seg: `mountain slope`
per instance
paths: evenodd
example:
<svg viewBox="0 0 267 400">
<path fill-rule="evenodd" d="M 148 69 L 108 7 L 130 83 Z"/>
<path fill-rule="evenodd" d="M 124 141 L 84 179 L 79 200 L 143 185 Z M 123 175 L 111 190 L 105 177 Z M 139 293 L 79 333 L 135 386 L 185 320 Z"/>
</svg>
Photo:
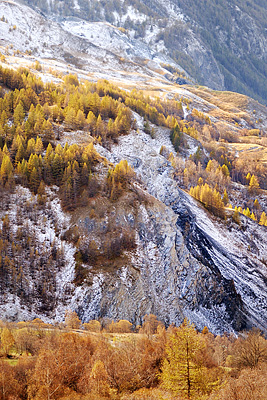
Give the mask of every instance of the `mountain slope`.
<svg viewBox="0 0 267 400">
<path fill-rule="evenodd" d="M 0 14 L 3 18 L 0 22 L 0 44 L 8 49 L 10 45 L 9 53 L 18 51 L 23 53 L 28 59 L 30 54 L 35 57 L 41 57 L 44 59 L 53 59 L 64 62 L 83 69 L 85 76 L 87 72 L 94 73 L 98 73 L 98 79 L 106 74 L 112 75 L 118 79 L 122 78 L 125 73 L 135 81 L 139 79 L 142 81 L 149 80 L 153 75 L 164 80 L 163 71 L 157 71 L 157 64 L 155 64 L 152 70 L 143 63 L 137 63 L 129 59 L 123 59 L 116 48 L 113 49 L 88 39 L 66 31 L 57 23 L 47 19 L 27 6 L 11 1 L 2 1 L 0 4 Z M 119 35 L 120 43 L 126 43 L 126 48 L 133 47 L 125 35 L 113 27 L 105 25 L 102 30 L 109 32 L 112 36 Z M 150 50 L 142 42 L 138 53 L 138 49 L 133 53 L 136 57 L 141 53 L 149 54 Z M 162 57 L 162 61 L 167 61 L 167 58 Z"/>
<path fill-rule="evenodd" d="M 10 320 L 29 319 L 37 316 L 48 321 L 62 321 L 66 309 L 76 310 L 83 322 L 96 318 L 127 319 L 138 326 L 147 313 L 153 313 L 167 324 L 179 324 L 186 316 L 201 330 L 206 324 L 213 333 L 233 332 L 256 326 L 266 331 L 266 272 L 267 248 L 266 244 L 267 174 L 266 107 L 244 96 L 191 85 L 179 86 L 169 80 L 186 79 L 179 66 L 140 40 L 106 22 L 91 23 L 70 18 L 55 23 L 29 8 L 11 1 L 2 1 L 0 5 L 2 44 L 9 44 L 8 48 L 2 48 L 0 76 L 1 83 L 0 168 L 1 203 L 0 218 L 1 239 L 0 244 L 0 309 L 2 317 Z M 189 189 L 203 190 L 208 183 L 219 198 L 219 206 L 210 207 L 204 196 L 199 203 L 188 194 Z M 105 81 L 94 82 L 100 77 L 120 81 L 120 89 Z M 171 20 L 184 19 L 173 6 Z M 153 16 L 165 14 L 155 1 Z M 221 206 L 226 188 L 230 198 Z M 19 53 L 15 50 L 32 50 L 33 54 Z M 75 10 L 80 13 L 79 3 L 75 2 Z M 132 8 L 129 16 L 137 17 Z M 152 25 L 151 35 L 152 47 L 154 38 Z M 148 7 L 138 12 L 148 13 Z M 4 70 L 9 65 L 14 70 Z M 133 90 L 138 85 L 142 91 Z M 171 65 L 160 65 L 169 61 Z"/>
<path fill-rule="evenodd" d="M 62 320 L 66 308 L 76 309 L 83 322 L 97 318 L 126 319 L 138 325 L 145 314 L 154 313 L 167 324 L 174 323 L 178 324 L 186 317 L 193 321 L 200 330 L 206 325 L 214 333 L 237 331 L 255 326 L 265 330 L 267 321 L 266 308 L 266 261 L 267 257 L 266 228 L 242 216 L 241 225 L 232 222 L 227 225 L 222 221 L 213 218 L 190 197 L 178 188 L 173 176 L 173 168 L 159 152 L 160 148 L 163 144 L 173 151 L 165 130 L 156 129 L 154 140 L 142 131 L 143 121 L 138 119 L 139 132 L 134 131 L 129 135 L 121 138 L 118 145 L 114 145 L 110 151 L 98 145 L 97 150 L 114 163 L 126 158 L 134 167 L 146 191 L 136 183 L 136 189 L 145 196 L 138 208 L 127 205 L 128 200 L 124 199 L 122 205 L 114 204 L 110 215 L 99 220 L 97 206 L 93 205 L 95 212 L 93 216 L 91 208 L 76 212 L 72 219 L 62 212 L 55 193 L 47 191 L 50 206 L 44 214 L 32 215 L 21 207 L 25 220 L 40 246 L 43 240 L 48 245 L 52 243 L 60 254 L 63 263 L 56 275 L 56 292 L 47 291 L 47 299 L 30 298 L 30 303 L 24 298 L 9 296 L 1 300 L 1 315 L 9 319 L 20 319 L 38 316 L 46 320 Z M 137 249 L 127 252 L 128 256 L 114 267 L 112 262 L 107 266 L 84 265 L 86 273 L 84 280 L 77 286 L 74 282 L 76 274 L 75 247 L 56 233 L 77 225 L 81 240 L 93 239 L 115 215 L 117 225 L 127 230 L 134 229 Z M 19 205 L 18 199 L 9 204 L 10 221 L 16 226 L 16 209 Z M 36 209 L 36 197 L 30 200 L 29 193 L 20 191 L 20 202 L 25 203 L 26 198 L 32 205 L 32 210 Z M 39 279 L 39 285 L 45 284 L 40 276 L 35 274 L 34 280 Z"/>
<path fill-rule="evenodd" d="M 213 220 L 197 206 L 195 202 L 177 188 L 176 184 L 172 177 L 172 168 L 158 153 L 165 133 L 159 131 L 153 140 L 144 135 L 134 135 L 120 139 L 120 145 L 113 148 L 111 155 L 112 161 L 125 158 L 133 165 L 147 187 L 148 192 L 162 202 L 168 207 L 168 216 L 162 228 L 161 216 L 157 217 L 150 214 L 158 226 L 153 229 L 144 229 L 147 234 L 142 235 L 142 241 L 149 247 L 159 248 L 161 258 L 165 261 L 153 260 L 153 253 L 146 252 L 145 263 L 141 270 L 143 274 L 149 270 L 150 282 L 144 286 L 151 294 L 147 297 L 152 298 L 150 305 L 151 311 L 159 315 L 169 315 L 168 323 L 174 320 L 178 322 L 182 320 L 180 313 L 192 320 L 201 328 L 206 324 L 213 330 L 219 328 L 221 332 L 230 324 L 234 324 L 233 328 L 238 330 L 255 324 L 263 329 L 266 324 L 266 316 L 264 310 L 266 305 L 265 288 L 266 265 L 260 261 L 266 259 L 266 228 L 259 228 L 248 220 L 241 221 L 244 227 L 241 231 L 239 226 L 232 225 L 230 233 L 228 227 Z M 253 254 L 258 255 L 253 257 L 248 252 L 248 243 L 253 247 Z M 138 165 L 136 157 L 139 153 Z M 151 263 L 149 267 L 145 267 L 147 263 Z M 160 246 L 156 240 L 161 240 Z M 172 146 L 165 144 L 172 150 Z M 259 308 L 263 311 L 258 312 Z"/>
<path fill-rule="evenodd" d="M 101 2 L 102 6 L 96 1 L 70 1 L 63 3 L 57 0 L 50 2 L 34 0 L 27 4 L 38 7 L 45 13 L 54 17 L 57 15 L 61 18 L 70 17 L 77 17 L 91 21 L 105 21 L 126 28 L 130 34 L 143 40 L 151 47 L 167 53 L 197 81 L 214 89 L 224 89 L 244 93 L 266 103 L 267 98 L 266 85 L 267 74 L 266 65 L 267 56 L 266 49 L 266 26 L 267 14 L 265 1 L 255 1 L 247 3 L 233 2 L 222 0 L 215 2 L 172 0 L 167 3 L 159 0 L 151 1 L 127 1 L 117 2 L 109 1 Z"/>
</svg>

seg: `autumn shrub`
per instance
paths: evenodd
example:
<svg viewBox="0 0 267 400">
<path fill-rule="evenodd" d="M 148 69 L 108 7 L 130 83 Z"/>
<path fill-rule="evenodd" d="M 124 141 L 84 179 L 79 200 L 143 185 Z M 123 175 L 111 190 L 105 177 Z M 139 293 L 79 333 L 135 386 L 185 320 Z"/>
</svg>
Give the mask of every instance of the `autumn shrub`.
<svg viewBox="0 0 267 400">
<path fill-rule="evenodd" d="M 81 322 L 76 312 L 75 311 L 67 310 L 65 313 L 65 324 L 67 328 L 72 329 L 79 329 L 81 326 Z"/>
<path fill-rule="evenodd" d="M 143 319 L 143 323 L 142 326 L 139 331 L 141 333 L 143 333 L 149 336 L 157 333 L 159 327 L 163 327 L 162 321 L 161 323 L 154 314 L 146 314 Z"/>
<path fill-rule="evenodd" d="M 116 229 L 108 234 L 107 234 L 101 250 L 102 254 L 109 259 L 113 259 L 121 255 L 123 251 L 127 250 L 131 250 L 135 249 L 136 245 L 135 234 L 129 230 L 121 229 Z"/>
<path fill-rule="evenodd" d="M 143 387 L 148 387 L 156 385 L 158 381 L 158 375 L 163 351 L 160 345 L 147 339 L 143 341 L 144 340 L 129 340 L 125 342 L 121 342 L 115 346 L 111 346 L 107 343 L 103 341 L 99 342 L 99 343 L 93 358 L 102 360 L 109 377 L 111 386 L 120 393 L 127 391 L 133 391 Z"/>
<path fill-rule="evenodd" d="M 132 325 L 129 321 L 125 320 L 120 320 L 117 322 L 112 321 L 107 327 L 108 332 L 113 333 L 130 333 L 132 330 Z"/>
<path fill-rule="evenodd" d="M 101 331 L 101 323 L 99 321 L 95 320 L 91 320 L 87 323 L 85 323 L 82 325 L 85 330 L 90 332 L 94 332 L 96 333 Z"/>
<path fill-rule="evenodd" d="M 21 382 L 17 378 L 15 369 L 6 362 L 0 362 L 0 399 L 2 400 L 11 399 L 18 400 L 20 399 L 23 392 L 23 387 L 22 389 Z"/>
<path fill-rule="evenodd" d="M 262 332 L 257 329 L 253 329 L 247 333 L 246 332 L 240 335 L 233 345 L 232 357 L 233 357 L 232 365 L 240 370 L 241 369 L 249 367 L 250 368 L 255 368 L 267 361 L 267 341 L 264 337 Z"/>
<path fill-rule="evenodd" d="M 143 388 L 138 390 L 133 393 L 128 393 L 124 394 L 121 398 L 121 400 L 172 400 L 180 400 L 180 398 L 179 398 L 175 396 L 175 397 L 171 394 L 161 389 L 156 388 L 149 388 L 151 389 L 145 388 Z"/>
<path fill-rule="evenodd" d="M 28 394 L 29 398 L 40 399 L 49 397 L 55 399 L 59 399 L 65 395 L 68 391 L 72 390 L 77 391 L 78 383 L 86 365 L 90 365 L 91 359 L 94 349 L 94 347 L 89 337 L 80 338 L 78 335 L 70 333 L 58 335 L 56 332 L 48 336 L 44 344 L 40 350 L 33 372 L 28 379 Z"/>
<path fill-rule="evenodd" d="M 243 369 L 240 375 L 237 379 L 230 378 L 226 386 L 217 393 L 212 394 L 209 398 L 209 400 L 218 400 L 216 399 L 225 400 L 262 400 L 267 398 L 267 368 L 266 364 L 254 369 Z"/>
</svg>

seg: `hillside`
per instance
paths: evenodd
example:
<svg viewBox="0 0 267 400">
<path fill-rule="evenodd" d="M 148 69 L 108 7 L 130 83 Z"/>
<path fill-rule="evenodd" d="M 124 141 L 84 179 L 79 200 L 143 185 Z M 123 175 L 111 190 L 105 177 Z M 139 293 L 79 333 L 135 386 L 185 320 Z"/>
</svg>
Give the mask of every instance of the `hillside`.
<svg viewBox="0 0 267 400">
<path fill-rule="evenodd" d="M 148 45 L 152 52 L 159 52 L 167 55 L 173 59 L 172 63 L 176 63 L 200 84 L 204 84 L 214 89 L 236 91 L 249 95 L 266 104 L 267 95 L 266 90 L 266 62 L 267 58 L 266 49 L 266 24 L 267 12 L 265 2 L 261 1 L 243 2 L 222 0 L 214 2 L 171 0 L 166 3 L 159 0 L 149 1 L 107 1 L 100 3 L 94 0 L 86 1 L 77 0 L 65 2 L 57 1 L 25 1 L 28 5 L 36 7 L 54 20 L 57 15 L 59 22 L 68 27 L 78 24 L 82 27 L 86 21 L 93 22 L 103 21 L 125 29 L 129 38 L 135 38 Z"/>
<path fill-rule="evenodd" d="M 69 19 L 53 22 L 26 6 L 4 0 L 0 5 L 1 64 L 0 73 L 0 138 L 1 230 L 0 253 L 1 292 L 0 307 L 2 318 L 17 321 L 38 317 L 48 322 L 63 321 L 66 309 L 75 310 L 84 324 L 93 319 L 127 319 L 136 326 L 142 323 L 145 314 L 154 313 L 165 325 L 180 324 L 187 316 L 201 331 L 206 325 L 213 333 L 234 332 L 255 326 L 266 331 L 266 311 L 267 141 L 266 137 L 267 119 L 266 107 L 247 96 L 231 92 L 223 92 L 192 84 L 189 76 L 166 56 L 152 50 L 140 40 L 105 22 L 92 23 Z"/>
<path fill-rule="evenodd" d="M 231 217 L 231 210 L 225 221 L 211 215 L 183 192 L 197 182 L 196 171 L 186 178 L 186 169 L 180 174 L 180 167 L 195 168 L 193 160 L 202 148 L 204 169 L 198 168 L 199 174 L 208 182 L 219 179 L 219 190 L 223 191 L 226 186 L 233 206 L 252 207 L 254 194 L 247 199 L 248 190 L 244 186 L 237 198 L 234 184 L 216 172 L 215 176 L 208 171 L 204 135 L 200 142 L 195 138 L 210 127 L 209 119 L 201 128 L 202 113 L 190 110 L 193 100 L 187 100 L 187 123 L 184 119 L 183 102 L 163 101 L 146 99 L 136 92 L 129 94 L 104 82 L 79 84 L 75 75 L 66 75 L 62 83 L 45 86 L 26 71 L 16 84 L 22 87 L 14 92 L 15 112 L 5 107 L 11 92 L 3 91 L 2 111 L 9 121 L 2 127 L 2 239 L 2 315 L 10 319 L 32 318 L 37 315 L 46 320 L 62 320 L 66 308 L 76 309 L 83 322 L 100 317 L 129 320 L 138 325 L 146 313 L 154 313 L 167 324 L 181 322 L 186 315 L 201 329 L 206 325 L 214 332 L 238 330 L 255 325 L 264 329 L 266 322 L 265 306 L 266 228 L 245 216 Z M 183 132 L 178 156 L 170 140 L 170 127 L 178 123 Z M 237 134 L 247 123 L 245 113 L 236 132 L 236 122 L 224 121 Z M 44 103 L 50 92 L 61 98 L 62 110 L 51 99 Z M 2 70 L 2 84 L 10 86 L 9 79 L 10 70 Z M 36 92 L 34 99 L 36 107 L 26 99 L 32 89 Z M 263 190 L 260 200 L 261 213 L 267 208 Z M 263 169 L 258 175 L 264 188 L 266 183 Z M 218 134 L 216 118 L 209 133 Z M 131 126 L 123 119 L 132 112 Z M 83 103 L 83 111 L 73 107 Z M 206 104 L 201 98 L 195 97 L 202 105 Z M 159 115 L 155 106 L 164 113 Z M 214 160 L 215 169 L 220 164 Z M 26 124 L 22 115 L 27 115 Z"/>
</svg>

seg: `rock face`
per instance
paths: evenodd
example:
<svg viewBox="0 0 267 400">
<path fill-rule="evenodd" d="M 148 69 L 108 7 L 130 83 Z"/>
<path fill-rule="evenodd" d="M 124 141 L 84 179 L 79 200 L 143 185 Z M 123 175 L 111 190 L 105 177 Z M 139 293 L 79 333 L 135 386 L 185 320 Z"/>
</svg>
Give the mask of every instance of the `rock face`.
<svg viewBox="0 0 267 400">
<path fill-rule="evenodd" d="M 18 297 L 8 292 L 0 297 L 0 310 L 2 318 L 17 320 L 39 317 L 45 320 L 63 320 L 66 309 L 76 310 L 83 322 L 97 318 L 126 319 L 137 325 L 141 322 L 145 314 L 152 313 L 168 325 L 172 323 L 180 324 L 186 316 L 201 330 L 205 325 L 214 333 L 237 331 L 254 326 L 267 330 L 267 296 L 266 292 L 267 272 L 267 241 L 266 228 L 241 215 L 239 224 L 214 218 L 192 198 L 179 188 L 174 178 L 172 165 L 159 153 L 163 144 L 167 150 L 173 151 L 168 129 L 155 127 L 154 139 L 142 131 L 144 121 L 135 114 L 138 129 L 119 139 L 119 143 L 108 150 L 98 145 L 97 150 L 110 161 L 116 163 L 125 158 L 134 167 L 138 178 L 132 188 L 140 193 L 139 209 L 127 205 L 115 214 L 116 224 L 135 232 L 136 249 L 126 251 L 119 265 L 101 267 L 86 265 L 88 277 L 78 285 L 74 284 L 76 247 L 64 240 L 64 235 L 59 234 L 74 223 L 63 213 L 55 189 L 48 189 L 49 201 L 45 213 L 35 207 L 36 197 L 32 200 L 32 196 L 28 189 L 21 188 L 13 196 L 8 207 L 0 211 L 0 226 L 7 210 L 16 232 L 16 224 L 26 225 L 37 243 L 36 249 L 46 247 L 48 252 L 52 245 L 55 255 L 59 249 L 62 261 L 53 271 L 53 281 L 49 282 L 42 271 L 29 273 L 28 280 L 30 288 L 40 285 L 38 275 L 44 284 L 49 284 L 52 302 L 48 298 L 46 303 L 41 302 L 41 298 Z M 100 223 L 85 211 L 77 216 L 79 225 L 91 240 L 99 229 L 98 223 L 105 230 L 107 214 Z M 34 264 L 27 259 L 29 272 Z M 19 223 L 16 215 L 20 213 L 23 217 Z M 29 208 L 25 213 L 23 207 Z"/>
<path fill-rule="evenodd" d="M 162 143 L 172 151 L 166 130 L 158 129 L 154 139 L 143 133 L 134 133 L 120 139 L 119 144 L 109 151 L 102 149 L 102 154 L 113 162 L 126 159 L 132 164 L 153 200 L 140 208 L 135 220 L 137 248 L 131 257 L 132 261 L 112 273 L 104 272 L 92 275 L 92 285 L 80 287 L 76 292 L 72 301 L 72 307 L 77 309 L 83 322 L 96 317 L 106 317 L 116 319 L 127 319 L 136 324 L 140 323 L 144 314 L 153 313 L 167 324 L 174 323 L 178 324 L 186 317 L 193 321 L 200 330 L 206 325 L 212 332 L 237 331 L 254 326 L 266 329 L 267 316 L 266 311 L 267 300 L 266 295 L 266 228 L 261 227 L 244 217 L 240 226 L 234 223 L 228 226 L 222 221 L 215 220 L 188 195 L 178 188 L 172 177 L 172 166 L 158 153 Z"/>
</svg>

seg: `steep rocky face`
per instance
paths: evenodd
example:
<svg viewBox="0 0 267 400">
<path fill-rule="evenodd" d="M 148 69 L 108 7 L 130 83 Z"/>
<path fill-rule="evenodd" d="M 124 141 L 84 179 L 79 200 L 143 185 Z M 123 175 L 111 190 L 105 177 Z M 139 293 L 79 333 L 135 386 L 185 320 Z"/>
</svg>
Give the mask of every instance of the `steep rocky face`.
<svg viewBox="0 0 267 400">
<path fill-rule="evenodd" d="M 152 312 L 167 324 L 174 322 L 178 324 L 187 316 L 201 330 L 206 324 L 212 332 L 236 331 L 255 326 L 265 329 L 267 316 L 265 310 L 267 298 L 265 293 L 266 277 L 266 228 L 261 227 L 244 217 L 240 226 L 234 223 L 227 225 L 222 221 L 214 219 L 189 196 L 179 189 L 172 177 L 172 166 L 158 153 L 162 143 L 172 149 L 165 129 L 156 131 L 156 138 L 152 139 L 141 131 L 120 139 L 119 145 L 114 147 L 111 152 L 102 149 L 103 154 L 112 161 L 117 161 L 122 158 L 128 160 L 132 164 L 148 191 L 155 199 L 140 208 L 135 220 L 137 248 L 131 257 L 131 261 L 111 274 L 106 271 L 92 275 L 92 285 L 79 287 L 72 300 L 72 307 L 77 309 L 83 321 L 100 316 L 118 319 L 125 318 L 136 324 L 140 323 L 144 314 Z M 142 121 L 138 120 L 140 130 Z"/>
<path fill-rule="evenodd" d="M 220 69 L 219 65 L 210 49 L 196 33 L 185 24 L 180 24 L 169 27 L 168 36 L 164 35 L 164 41 L 170 55 L 176 61 L 195 78 L 197 82 L 204 84 L 213 89 L 221 90 L 225 89 L 224 78 L 223 74 Z"/>
<path fill-rule="evenodd" d="M 106 214 L 99 222 L 89 211 L 78 214 L 74 221 L 63 213 L 55 190 L 48 190 L 49 201 L 45 213 L 38 211 L 37 198 L 32 196 L 28 189 L 20 188 L 7 208 L 1 209 L 1 218 L 8 212 L 15 231 L 16 224 L 21 224 L 37 242 L 35 246 L 40 254 L 44 247 L 52 250 L 51 260 L 55 260 L 54 280 L 50 282 L 41 268 L 36 275 L 32 270 L 32 261 L 28 259 L 28 280 L 32 293 L 41 293 L 34 297 L 23 297 L 6 293 L 0 300 L 1 317 L 16 320 L 38 317 L 47 320 L 63 321 L 66 308 L 70 308 L 77 311 L 83 322 L 96 318 L 126 319 L 138 325 L 146 313 L 152 313 L 167 324 L 174 323 L 179 324 L 187 316 L 200 330 L 206 325 L 214 333 L 237 331 L 254 326 L 265 329 L 267 321 L 266 308 L 267 303 L 266 288 L 267 264 L 266 228 L 262 227 L 245 217 L 240 218 L 239 226 L 229 218 L 227 222 L 213 217 L 193 199 L 179 188 L 174 178 L 172 165 L 159 153 L 162 145 L 173 152 L 168 129 L 155 127 L 154 139 L 143 132 L 144 120 L 135 114 L 138 129 L 119 139 L 119 143 L 108 150 L 98 145 L 97 150 L 110 161 L 115 163 L 125 158 L 134 168 L 138 178 L 133 187 L 139 194 L 139 207 L 125 206 L 110 211 L 117 225 L 135 232 L 135 249 L 126 251 L 120 262 L 102 265 L 84 265 L 87 271 L 86 278 L 75 284 L 76 264 L 75 247 L 66 241 L 62 233 L 75 224 L 91 241 L 100 230 L 106 229 L 110 217 Z M 47 295 L 44 299 L 42 288 L 49 283 L 46 290 Z M 24 218 L 18 221 L 17 214 L 23 211 Z M 39 274 L 42 280 L 40 285 Z"/>
<path fill-rule="evenodd" d="M 249 326 L 248 317 L 244 311 L 241 297 L 236 291 L 233 280 L 225 278 L 219 269 L 217 264 L 211 257 L 207 258 L 207 251 L 204 245 L 211 246 L 204 233 L 197 232 L 191 243 L 187 245 L 186 226 L 181 228 L 178 223 L 188 218 L 187 222 L 190 230 L 198 230 L 185 211 L 178 216 L 169 209 L 158 203 L 151 207 L 141 210 L 137 224 L 137 240 L 138 246 L 136 252 L 132 257 L 130 265 L 125 265 L 112 274 L 104 272 L 92 276 L 92 287 L 84 286 L 77 291 L 73 304 L 84 322 L 92 318 L 105 317 L 113 319 L 128 319 L 136 324 L 140 323 L 144 315 L 148 313 L 154 313 L 167 324 L 173 323 L 180 324 L 185 316 L 195 323 L 200 330 L 207 325 L 212 332 L 220 332 L 244 329 Z M 196 249 L 190 254 L 192 250 L 191 246 Z"/>
<path fill-rule="evenodd" d="M 266 318 L 264 311 L 266 303 L 266 297 L 264 293 L 266 282 L 266 265 L 264 260 L 265 254 L 261 241 L 265 242 L 266 228 L 258 230 L 258 226 L 250 223 L 247 219 L 243 219 L 240 226 L 233 224 L 226 226 L 222 223 L 215 223 L 210 220 L 202 209 L 197 211 L 196 206 L 190 197 L 182 193 L 183 204 L 174 209 L 178 215 L 177 224 L 183 232 L 185 243 L 193 259 L 200 263 L 204 268 L 200 272 L 201 277 L 198 282 L 198 289 L 196 293 L 196 307 L 206 311 L 218 307 L 225 307 L 225 320 L 234 321 L 233 327 L 238 330 L 254 326 L 258 326 L 265 330 Z"/>
</svg>

